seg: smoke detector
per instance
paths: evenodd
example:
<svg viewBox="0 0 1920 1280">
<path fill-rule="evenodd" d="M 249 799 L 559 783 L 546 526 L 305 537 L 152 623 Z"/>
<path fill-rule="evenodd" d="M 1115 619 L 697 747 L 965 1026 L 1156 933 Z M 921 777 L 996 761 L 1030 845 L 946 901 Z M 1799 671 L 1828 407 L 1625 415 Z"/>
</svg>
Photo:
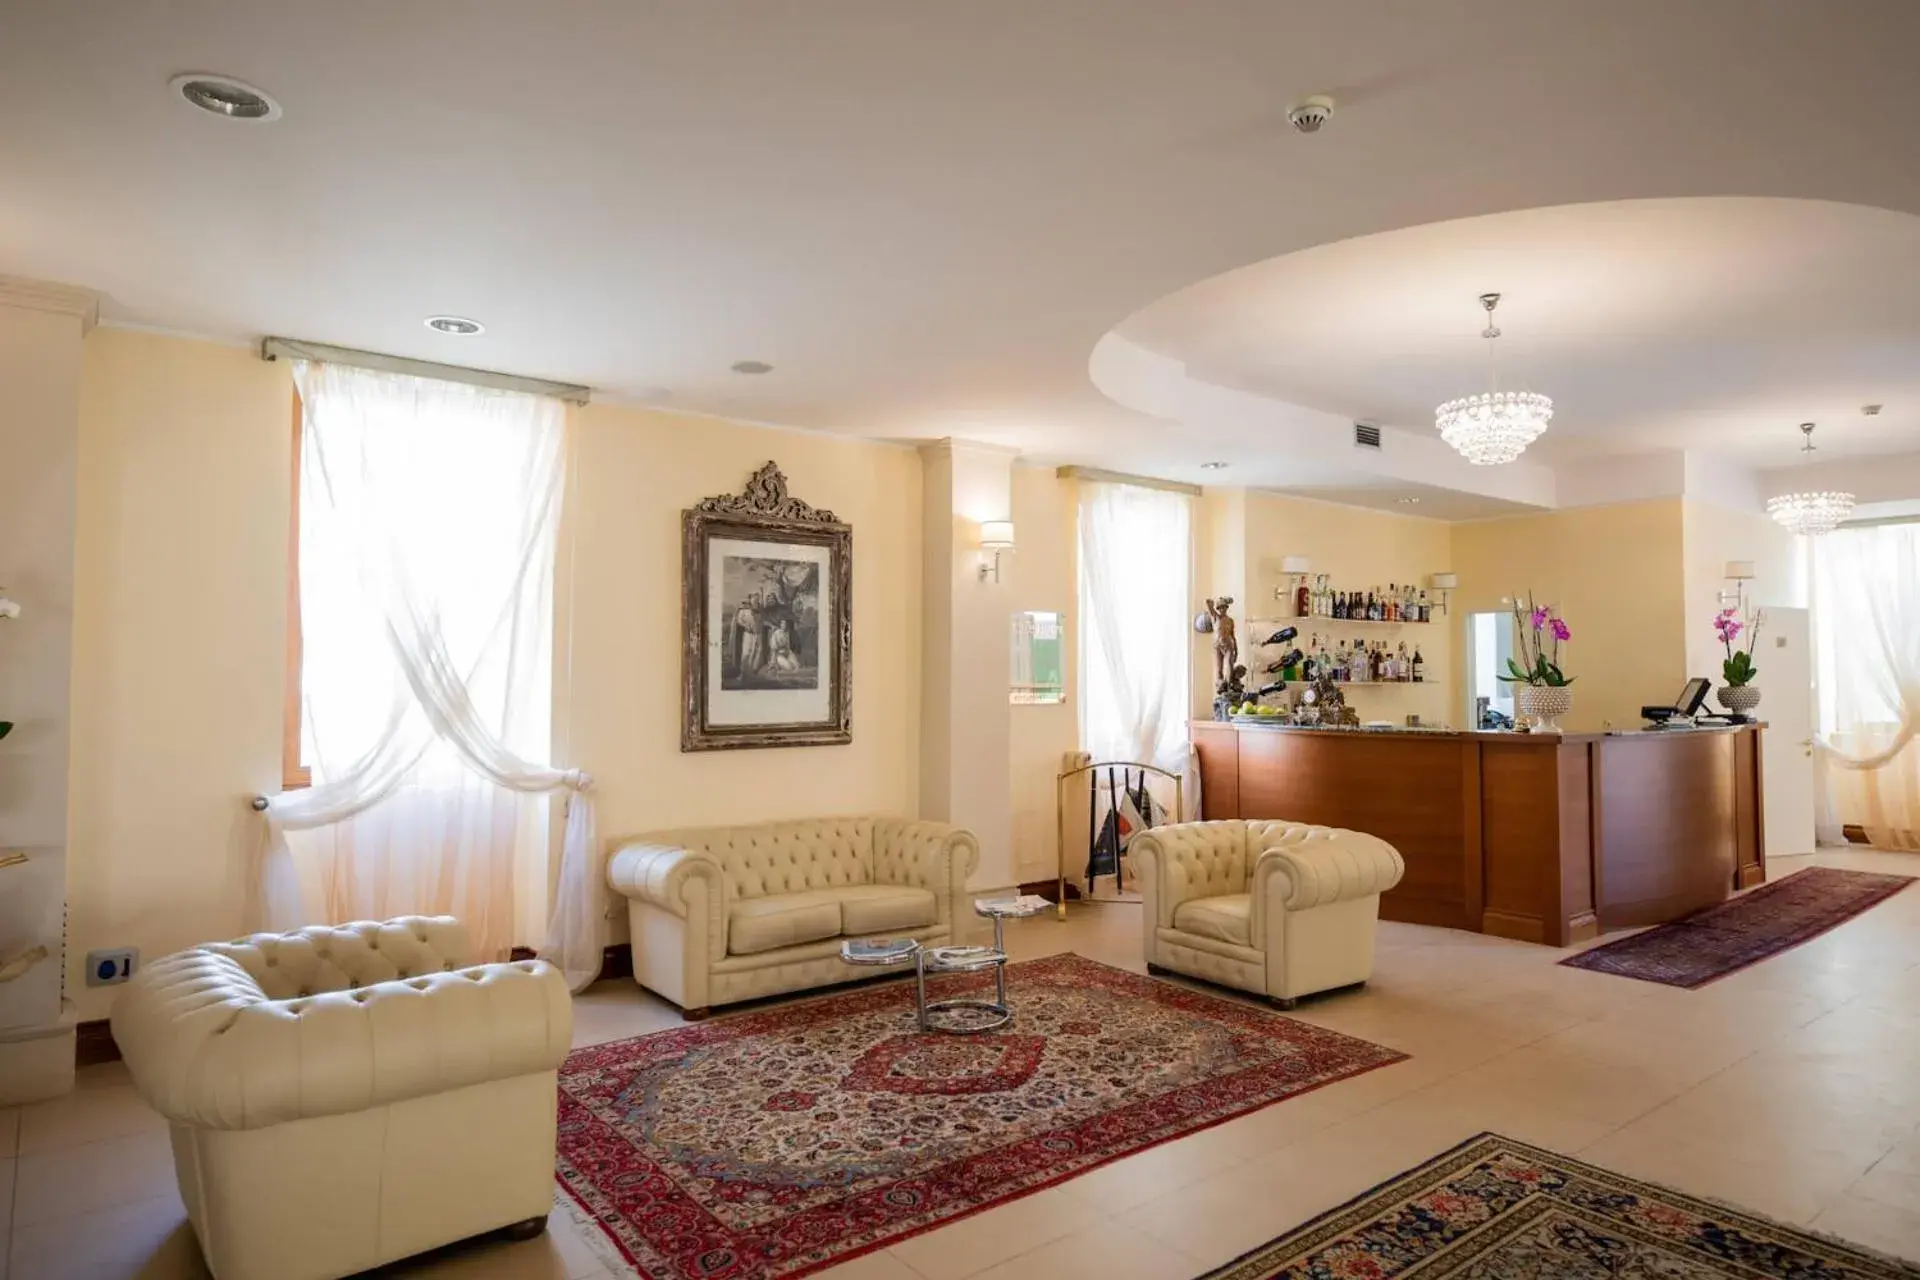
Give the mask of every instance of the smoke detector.
<svg viewBox="0 0 1920 1280">
<path fill-rule="evenodd" d="M 1296 131 L 1305 134 L 1315 133 L 1332 117 L 1335 107 L 1333 99 L 1323 95 L 1311 95 L 1289 108 L 1288 117 Z"/>
<path fill-rule="evenodd" d="M 1864 416 L 1871 417 L 1877 416 L 1882 412 L 1883 406 L 1880 404 L 1867 404 L 1862 407 L 1861 411 Z"/>
</svg>

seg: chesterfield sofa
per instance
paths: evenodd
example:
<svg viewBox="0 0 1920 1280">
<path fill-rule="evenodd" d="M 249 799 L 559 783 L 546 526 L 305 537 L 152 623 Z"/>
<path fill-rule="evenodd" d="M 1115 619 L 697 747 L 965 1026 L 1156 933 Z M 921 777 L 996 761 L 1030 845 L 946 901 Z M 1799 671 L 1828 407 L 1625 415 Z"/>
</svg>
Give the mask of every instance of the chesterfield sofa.
<svg viewBox="0 0 1920 1280">
<path fill-rule="evenodd" d="M 505 1226 L 521 1237 L 539 1233 L 553 1204 L 558 1069 L 571 1044 L 571 1000 L 560 971 L 538 960 L 468 966 L 466 931 L 451 917 L 403 917 L 202 945 L 155 961 L 135 975 L 112 1008 L 112 1031 L 140 1095 L 169 1121 L 179 1190 L 208 1269 L 217 1280 L 331 1280 Z"/>
<path fill-rule="evenodd" d="M 1287 1010 L 1302 996 L 1365 982 L 1370 977 L 1380 895 L 1398 883 L 1405 868 L 1399 851 L 1377 837 L 1346 830 L 1279 821 L 1226 820 L 1183 823 L 1150 829 L 1135 836 L 1128 847 L 1142 890 L 1145 957 L 1151 972 L 1173 972 L 1262 995 Z"/>
<path fill-rule="evenodd" d="M 844 939 L 876 936 L 913 938 L 928 946 L 944 945 L 966 931 L 966 882 L 978 864 L 978 844 L 970 832 L 944 824 L 883 817 L 845 817 L 665 831 L 619 840 L 608 862 L 607 883 L 626 898 L 635 981 L 680 1006 L 688 1020 L 702 1019 L 716 1006 L 874 976 L 874 969 L 849 966 L 839 958 Z"/>
</svg>

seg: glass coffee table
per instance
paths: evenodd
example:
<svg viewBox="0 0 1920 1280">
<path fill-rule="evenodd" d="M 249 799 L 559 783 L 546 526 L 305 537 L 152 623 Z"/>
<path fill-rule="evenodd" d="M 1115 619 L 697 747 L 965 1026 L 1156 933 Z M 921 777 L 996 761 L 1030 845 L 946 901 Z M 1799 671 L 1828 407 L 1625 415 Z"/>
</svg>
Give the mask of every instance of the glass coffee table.
<svg viewBox="0 0 1920 1280">
<path fill-rule="evenodd" d="M 1014 1017 L 1007 998 L 1005 968 L 1008 959 L 1004 939 L 1004 920 L 1035 915 L 1050 908 L 1051 904 L 1036 897 L 975 901 L 975 914 L 994 920 L 993 945 L 924 947 L 914 939 L 854 939 L 842 944 L 841 957 L 848 964 L 882 967 L 915 965 L 915 1010 L 917 1027 L 923 1032 L 967 1035 L 991 1031 L 1007 1025 Z M 972 973 L 990 969 L 994 971 L 994 999 L 959 998 L 928 1001 L 926 989 L 927 975 Z"/>
</svg>

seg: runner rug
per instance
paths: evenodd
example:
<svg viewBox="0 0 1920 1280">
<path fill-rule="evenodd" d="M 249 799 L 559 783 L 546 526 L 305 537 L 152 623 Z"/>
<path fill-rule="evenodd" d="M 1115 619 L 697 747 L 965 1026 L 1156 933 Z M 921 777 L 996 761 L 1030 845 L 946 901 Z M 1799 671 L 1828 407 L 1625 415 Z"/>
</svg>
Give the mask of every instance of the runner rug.
<svg viewBox="0 0 1920 1280">
<path fill-rule="evenodd" d="M 1566 965 L 1685 988 L 1696 988 L 1771 957 L 1822 934 L 1907 887 L 1914 877 L 1815 867 L 1803 870 L 1668 924 L 1586 950 L 1561 962 Z"/>
<path fill-rule="evenodd" d="M 1418 1277 L 1422 1280 L 1537 1280 L 1611 1277 L 1638 1280 L 1920 1280 L 1920 1268 L 1725 1206 L 1623 1176 L 1496 1135 L 1483 1134 L 1206 1275 L 1202 1280 L 1321 1280 L 1333 1277 Z"/>
<path fill-rule="evenodd" d="M 798 1277 L 1054 1184 L 1114 1160 L 1402 1058 L 1406 1055 L 1242 1003 L 1063 955 L 1007 966 L 1013 1022 L 998 1032 L 967 1036 L 916 1033 L 911 983 L 888 983 L 575 1051 L 560 1074 L 558 1179 L 626 1260 L 651 1280 Z M 932 980 L 942 995 L 983 982 L 965 978 Z"/>
</svg>

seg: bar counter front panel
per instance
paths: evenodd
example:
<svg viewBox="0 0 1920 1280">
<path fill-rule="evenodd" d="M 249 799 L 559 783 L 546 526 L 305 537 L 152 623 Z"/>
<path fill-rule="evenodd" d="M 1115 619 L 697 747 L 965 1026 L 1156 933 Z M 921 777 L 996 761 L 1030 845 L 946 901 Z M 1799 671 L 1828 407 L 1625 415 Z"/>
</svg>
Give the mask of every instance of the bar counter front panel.
<svg viewBox="0 0 1920 1280">
<path fill-rule="evenodd" d="M 1602 735 L 1544 735 L 1300 729 L 1201 721 L 1191 727 L 1200 760 L 1203 814 L 1208 818 L 1274 818 L 1348 828 L 1376 834 L 1399 849 L 1407 865 L 1402 882 L 1382 898 L 1385 919 L 1455 928 L 1562 946 L 1594 938 L 1600 931 L 1664 922 L 1725 899 L 1735 888 L 1763 882 L 1759 726 Z"/>
</svg>

